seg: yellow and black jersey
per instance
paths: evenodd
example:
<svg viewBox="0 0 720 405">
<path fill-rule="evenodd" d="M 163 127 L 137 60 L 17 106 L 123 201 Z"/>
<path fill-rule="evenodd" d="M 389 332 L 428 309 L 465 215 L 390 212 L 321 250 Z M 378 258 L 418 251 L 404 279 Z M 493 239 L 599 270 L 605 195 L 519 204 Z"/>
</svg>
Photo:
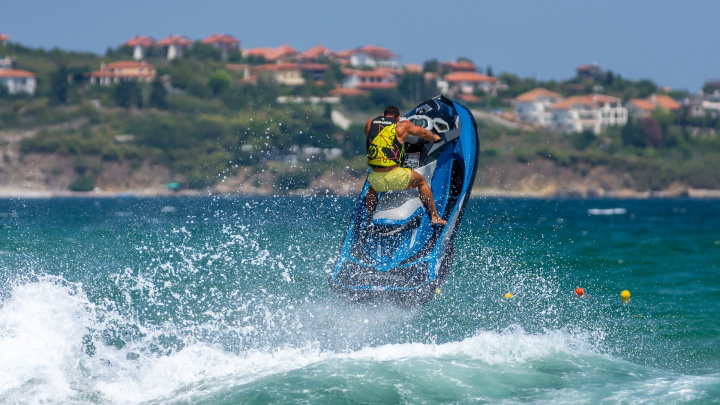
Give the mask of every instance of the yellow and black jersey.
<svg viewBox="0 0 720 405">
<path fill-rule="evenodd" d="M 404 153 L 404 146 L 400 143 L 396 137 L 396 131 L 397 119 L 391 117 L 379 116 L 372 120 L 367 136 L 366 145 L 368 164 L 372 167 L 388 167 L 400 164 Z"/>
</svg>

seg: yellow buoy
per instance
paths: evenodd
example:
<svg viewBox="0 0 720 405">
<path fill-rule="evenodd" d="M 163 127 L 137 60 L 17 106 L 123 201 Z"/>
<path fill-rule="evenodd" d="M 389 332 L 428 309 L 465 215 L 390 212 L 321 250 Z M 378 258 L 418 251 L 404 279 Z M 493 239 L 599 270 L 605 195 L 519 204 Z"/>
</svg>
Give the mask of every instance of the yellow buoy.
<svg viewBox="0 0 720 405">
<path fill-rule="evenodd" d="M 506 293 L 504 296 L 504 298 L 512 298 L 513 295 L 510 293 Z"/>
<path fill-rule="evenodd" d="M 441 289 L 440 288 L 436 288 L 435 292 L 436 294 L 440 294 L 441 293 Z"/>
<path fill-rule="evenodd" d="M 620 295 L 621 295 L 621 299 L 623 302 L 627 302 L 630 301 L 630 292 L 627 290 L 623 290 Z"/>
</svg>

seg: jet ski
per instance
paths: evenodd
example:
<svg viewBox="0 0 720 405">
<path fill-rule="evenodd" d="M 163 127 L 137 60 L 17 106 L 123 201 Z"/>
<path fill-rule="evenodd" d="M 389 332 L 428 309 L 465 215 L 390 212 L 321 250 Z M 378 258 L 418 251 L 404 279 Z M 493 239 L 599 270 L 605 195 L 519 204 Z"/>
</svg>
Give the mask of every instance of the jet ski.
<svg viewBox="0 0 720 405">
<path fill-rule="evenodd" d="M 430 300 L 448 276 L 455 254 L 454 244 L 475 178 L 478 162 L 478 138 L 476 121 L 467 107 L 443 96 L 437 96 L 420 104 L 402 117 L 439 135 L 442 139 L 437 142 L 429 142 L 409 134 L 405 144 L 405 154 L 401 165 L 421 173 L 431 187 L 438 213 L 448 223 L 444 226 L 432 226 L 430 216 L 421 200 L 417 189 L 378 193 L 378 205 L 371 220 L 369 217 L 365 199 L 370 185 L 366 181 L 356 204 L 346 237 L 328 284 L 332 289 L 354 301 L 382 300 L 389 299 L 403 304 L 418 305 Z"/>
</svg>

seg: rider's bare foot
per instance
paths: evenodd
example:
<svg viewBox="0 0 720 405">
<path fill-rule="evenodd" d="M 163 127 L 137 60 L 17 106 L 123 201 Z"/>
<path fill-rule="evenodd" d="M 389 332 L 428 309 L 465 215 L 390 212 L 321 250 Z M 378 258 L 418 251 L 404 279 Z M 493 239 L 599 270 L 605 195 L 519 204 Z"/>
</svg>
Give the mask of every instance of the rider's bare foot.
<svg viewBox="0 0 720 405">
<path fill-rule="evenodd" d="M 439 225 L 443 226 L 447 224 L 447 221 L 446 221 L 442 219 L 438 217 L 440 216 L 431 216 L 431 224 L 434 225 Z"/>
</svg>

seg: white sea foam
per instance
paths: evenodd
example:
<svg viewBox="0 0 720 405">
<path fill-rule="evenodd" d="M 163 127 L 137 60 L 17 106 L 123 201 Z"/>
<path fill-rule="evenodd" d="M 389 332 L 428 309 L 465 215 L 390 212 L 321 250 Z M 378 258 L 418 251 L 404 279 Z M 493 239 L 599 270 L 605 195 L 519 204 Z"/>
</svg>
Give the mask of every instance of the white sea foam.
<svg viewBox="0 0 720 405">
<path fill-rule="evenodd" d="M 15 286 L 9 299 L 3 301 L 0 310 L 0 382 L 0 402 L 34 402 L 50 399 L 61 401 L 72 396 L 83 378 L 83 367 L 77 354 L 82 352 L 83 338 L 93 326 L 93 307 L 84 296 L 79 286 L 63 285 L 48 280 Z"/>
<path fill-rule="evenodd" d="M 313 341 L 300 345 L 230 352 L 208 344 L 190 342 L 179 350 L 171 350 L 160 355 L 149 349 L 163 332 L 135 324 L 143 333 L 141 338 L 129 339 L 121 348 L 103 343 L 99 333 L 114 322 L 134 322 L 90 302 L 80 284 L 71 283 L 61 278 L 45 276 L 36 281 L 17 284 L 0 304 L 0 403 L 36 403 L 53 401 L 63 403 L 140 403 L 148 401 L 193 401 L 213 393 L 244 386 L 262 379 L 315 366 L 331 368 L 347 362 L 365 364 L 364 368 L 385 364 L 406 364 L 410 371 L 417 365 L 453 367 L 456 371 L 468 364 L 489 370 L 499 367 L 505 370 L 523 370 L 525 377 L 537 362 L 578 362 L 582 359 L 606 363 L 603 367 L 620 369 L 637 366 L 595 352 L 588 336 L 564 330 L 552 330 L 539 333 L 528 333 L 518 326 L 499 331 L 480 331 L 460 341 L 443 343 L 412 343 L 380 344 L 355 350 L 328 349 Z M 633 385 L 621 385 L 615 388 L 619 396 L 623 390 L 651 395 L 672 392 L 675 398 L 690 399 L 701 397 L 697 386 L 706 386 L 707 381 L 661 374 Z M 571 371 L 579 366 L 591 381 L 595 370 L 587 363 L 565 367 Z M 375 322 L 372 311 L 366 318 L 352 320 L 371 328 Z M 472 382 L 456 376 L 446 376 L 454 384 L 470 386 Z M 604 398 L 613 402 L 621 397 L 608 397 L 606 392 L 597 389 L 593 398 Z"/>
<path fill-rule="evenodd" d="M 611 208 L 607 209 L 591 208 L 593 209 L 588 209 L 587 213 L 590 215 L 623 215 L 627 213 L 627 210 L 624 208 Z"/>
</svg>

